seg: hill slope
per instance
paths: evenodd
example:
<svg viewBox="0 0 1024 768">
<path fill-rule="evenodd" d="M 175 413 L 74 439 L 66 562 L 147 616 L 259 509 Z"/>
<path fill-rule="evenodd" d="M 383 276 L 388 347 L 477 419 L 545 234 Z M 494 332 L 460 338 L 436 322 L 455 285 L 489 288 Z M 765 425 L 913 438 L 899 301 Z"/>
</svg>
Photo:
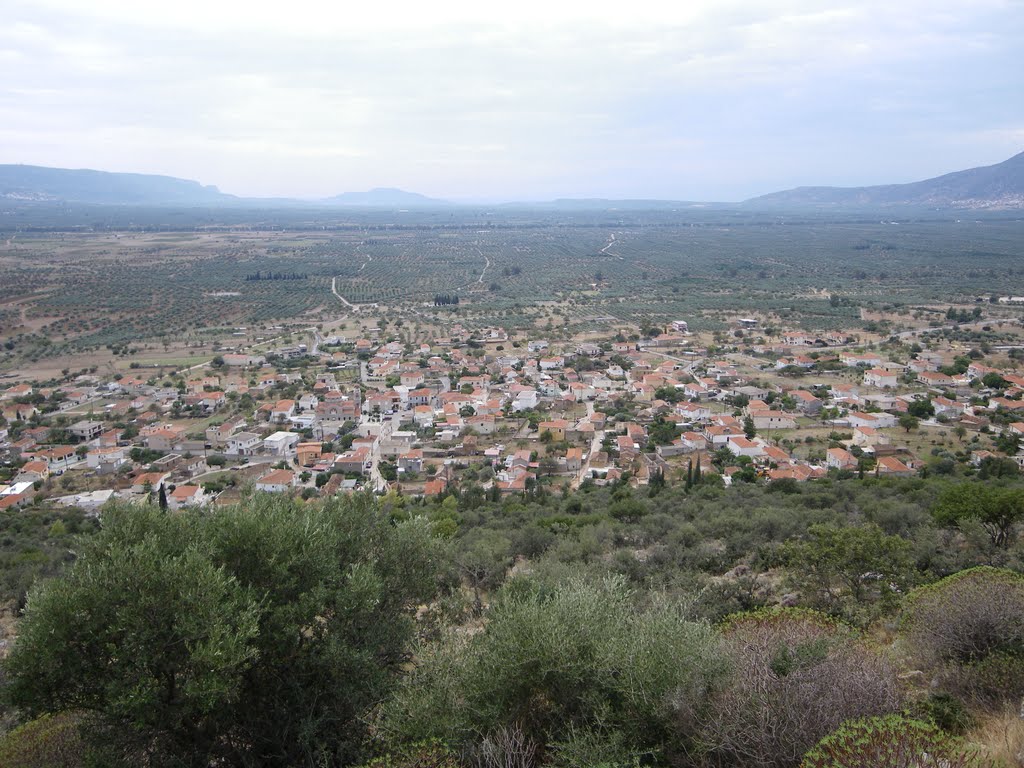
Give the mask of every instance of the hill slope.
<svg viewBox="0 0 1024 768">
<path fill-rule="evenodd" d="M 394 188 L 377 188 L 364 192 L 347 192 L 327 199 L 322 202 L 334 205 L 368 207 L 397 207 L 402 208 L 448 206 L 452 204 L 442 200 L 430 198 L 423 195 Z"/>
<path fill-rule="evenodd" d="M 98 204 L 156 205 L 173 204 L 214 204 L 234 201 L 236 197 L 222 193 L 215 187 L 202 185 L 197 182 L 165 176 L 128 173 L 114 173 L 91 170 L 76 170 L 24 165 L 0 165 L 0 199 L 34 201 L 59 201 Z"/>
<path fill-rule="evenodd" d="M 900 206 L 943 207 L 978 209 L 1009 209 L 1024 208 L 1024 151 L 999 164 L 955 172 L 934 178 L 911 183 L 849 188 L 837 187 L 804 187 L 773 193 L 748 200 L 743 205 L 751 207 L 859 207 Z"/>
</svg>

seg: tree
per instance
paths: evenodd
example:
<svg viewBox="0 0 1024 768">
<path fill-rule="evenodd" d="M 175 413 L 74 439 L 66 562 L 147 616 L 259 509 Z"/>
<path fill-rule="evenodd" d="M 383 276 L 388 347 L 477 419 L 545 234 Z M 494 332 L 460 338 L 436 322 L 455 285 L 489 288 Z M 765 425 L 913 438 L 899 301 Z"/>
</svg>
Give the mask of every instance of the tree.
<svg viewBox="0 0 1024 768">
<path fill-rule="evenodd" d="M 834 613 L 845 613 L 849 619 L 863 609 L 868 601 L 887 600 L 893 596 L 893 590 L 899 590 L 908 584 L 912 570 L 911 543 L 900 537 L 887 535 L 876 525 L 871 524 L 857 527 L 838 527 L 820 524 L 811 526 L 805 539 L 788 541 L 783 548 L 783 557 L 791 569 L 794 581 L 810 605 Z"/>
<path fill-rule="evenodd" d="M 744 418 L 743 425 L 744 434 L 747 439 L 753 439 L 756 435 L 756 431 L 752 417 L 748 415 L 748 416 Z"/>
<path fill-rule="evenodd" d="M 348 763 L 361 756 L 368 710 L 386 694 L 410 646 L 415 608 L 434 593 L 440 552 L 423 519 L 394 524 L 367 496 L 307 505 L 270 495 L 253 499 L 245 506 L 168 516 L 146 508 L 116 507 L 105 511 L 102 531 L 82 544 L 80 557 L 63 578 L 45 583 L 33 592 L 6 668 L 10 701 L 31 715 L 72 710 L 93 714 L 101 726 L 95 732 L 105 741 L 137 755 L 134 764 L 164 765 Z"/>
<path fill-rule="evenodd" d="M 915 416 L 909 413 L 902 413 L 899 417 L 899 426 L 905 429 L 907 433 L 914 429 L 918 428 L 920 423 L 919 419 Z"/>
<path fill-rule="evenodd" d="M 960 525 L 967 519 L 976 520 L 985 529 L 994 545 L 1005 547 L 1011 543 L 1013 530 L 1017 523 L 1024 519 L 1024 490 L 978 482 L 964 482 L 949 487 L 940 497 L 933 511 L 936 520 L 943 525 Z"/>
<path fill-rule="evenodd" d="M 460 572 L 473 590 L 475 611 L 479 613 L 482 608 L 481 590 L 498 587 L 512 563 L 511 544 L 508 538 L 494 531 L 476 527 L 461 542 L 458 550 L 455 555 L 455 560 Z"/>
<path fill-rule="evenodd" d="M 1004 389 L 1008 386 L 1008 382 L 997 372 L 993 372 L 986 373 L 982 378 L 982 385 L 988 388 L 995 389 Z"/>
<path fill-rule="evenodd" d="M 929 418 L 935 414 L 935 410 L 931 400 L 927 398 L 913 400 L 909 403 L 907 412 L 911 415 L 918 418 Z"/>
<path fill-rule="evenodd" d="M 168 501 L 165 487 L 162 482 L 159 487 L 158 497 L 159 509 L 162 511 L 166 512 L 168 508 Z"/>
</svg>

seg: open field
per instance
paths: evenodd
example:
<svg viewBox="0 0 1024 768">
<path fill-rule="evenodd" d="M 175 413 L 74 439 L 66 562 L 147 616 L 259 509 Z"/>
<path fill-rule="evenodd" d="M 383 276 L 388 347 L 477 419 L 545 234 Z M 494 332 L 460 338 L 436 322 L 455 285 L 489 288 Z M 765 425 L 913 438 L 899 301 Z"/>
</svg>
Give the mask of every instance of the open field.
<svg viewBox="0 0 1024 768">
<path fill-rule="evenodd" d="M 636 329 L 685 317 L 696 332 L 723 332 L 742 314 L 758 316 L 770 334 L 773 326 L 819 330 L 844 328 L 884 334 L 940 321 L 948 305 L 971 306 L 979 298 L 1024 293 L 1024 221 L 996 216 L 967 220 L 941 218 L 883 222 L 850 217 L 788 217 L 722 212 L 481 213 L 469 210 L 440 217 L 422 213 L 386 226 L 372 211 L 316 228 L 283 212 L 284 225 L 184 223 L 165 211 L 162 228 L 116 219 L 60 230 L 59 224 L 0 232 L 0 371 L 38 374 L 85 367 L 180 366 L 196 365 L 219 350 L 299 338 L 310 325 L 358 333 L 387 320 L 401 320 L 408 340 L 427 338 L 454 323 L 568 334 Z M 989 305 L 985 314 L 1017 318 L 1020 309 Z M 460 303 L 435 308 L 436 296 L 458 297 Z"/>
</svg>

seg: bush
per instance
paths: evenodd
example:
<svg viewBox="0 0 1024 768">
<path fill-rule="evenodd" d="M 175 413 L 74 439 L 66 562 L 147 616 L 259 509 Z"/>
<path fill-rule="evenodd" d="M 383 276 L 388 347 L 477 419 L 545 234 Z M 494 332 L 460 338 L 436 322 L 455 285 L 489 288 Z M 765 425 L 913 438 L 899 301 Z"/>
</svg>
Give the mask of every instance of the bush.
<svg viewBox="0 0 1024 768">
<path fill-rule="evenodd" d="M 684 713 L 683 728 L 695 728 L 708 765 L 741 765 L 753 768 L 788 768 L 796 764 L 809 748 L 848 719 L 892 712 L 900 707 L 901 697 L 895 671 L 884 657 L 864 643 L 853 630 L 813 611 L 774 609 L 741 615 L 725 623 L 720 645 L 731 667 L 723 685 L 712 691 L 705 709 Z"/>
<path fill-rule="evenodd" d="M 6 768 L 77 768 L 86 764 L 83 755 L 85 748 L 80 735 L 82 715 L 66 712 L 55 715 L 44 715 L 15 729 L 0 739 L 0 764 Z"/>
<path fill-rule="evenodd" d="M 979 567 L 960 572 L 911 593 L 905 602 L 901 626 L 904 641 L 917 662 L 937 675 L 957 691 L 989 703 L 1024 695 L 1024 577 L 1012 571 L 987 567 Z"/>
<path fill-rule="evenodd" d="M 799 768 L 981 768 L 992 763 L 983 761 L 976 752 L 931 724 L 897 715 L 874 717 L 847 723 L 821 741 L 805 757 Z"/>
<path fill-rule="evenodd" d="M 703 690 L 719 669 L 713 654 L 713 634 L 707 625 L 687 620 L 684 607 L 662 598 L 643 608 L 641 599 L 619 577 L 593 583 L 575 577 L 555 586 L 522 577 L 513 580 L 500 592 L 483 632 L 460 641 L 453 639 L 429 649 L 393 701 L 385 705 L 383 729 L 393 741 L 411 741 L 438 736 L 468 752 L 486 750 L 488 743 L 503 743 L 514 733 L 521 749 L 554 755 L 566 765 L 584 754 L 595 760 L 631 763 L 642 755 L 667 754 L 676 750 L 681 737 L 673 725 L 673 710 L 683 701 L 697 707 Z"/>
</svg>

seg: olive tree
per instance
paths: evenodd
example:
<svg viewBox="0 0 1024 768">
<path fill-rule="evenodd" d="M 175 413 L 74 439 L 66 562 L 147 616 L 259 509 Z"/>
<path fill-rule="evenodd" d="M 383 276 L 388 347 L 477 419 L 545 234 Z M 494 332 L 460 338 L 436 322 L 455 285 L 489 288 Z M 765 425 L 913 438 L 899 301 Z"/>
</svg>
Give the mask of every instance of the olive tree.
<svg viewBox="0 0 1024 768">
<path fill-rule="evenodd" d="M 80 557 L 64 577 L 44 584 L 32 593 L 13 651 L 6 664 L 8 699 L 29 715 L 74 710 L 90 714 L 108 744 L 118 743 L 134 763 L 144 754 L 149 764 L 202 765 L 218 762 L 240 765 L 281 765 L 352 761 L 360 754 L 365 734 L 365 714 L 387 691 L 413 640 L 413 609 L 434 592 L 439 551 L 423 520 L 394 524 L 366 497 L 308 505 L 273 496 L 258 496 L 242 506 L 169 515 L 153 507 L 116 507 L 105 512 L 101 532 L 83 543 Z"/>
</svg>

